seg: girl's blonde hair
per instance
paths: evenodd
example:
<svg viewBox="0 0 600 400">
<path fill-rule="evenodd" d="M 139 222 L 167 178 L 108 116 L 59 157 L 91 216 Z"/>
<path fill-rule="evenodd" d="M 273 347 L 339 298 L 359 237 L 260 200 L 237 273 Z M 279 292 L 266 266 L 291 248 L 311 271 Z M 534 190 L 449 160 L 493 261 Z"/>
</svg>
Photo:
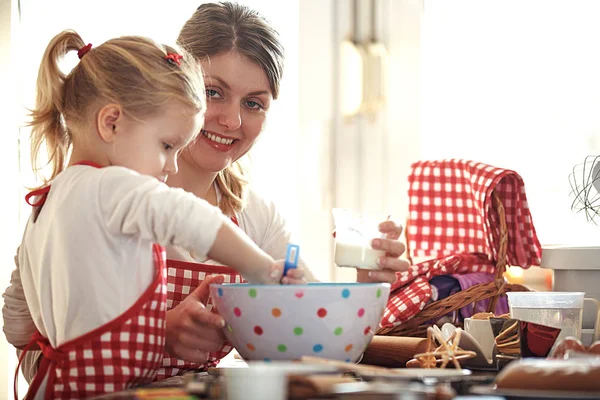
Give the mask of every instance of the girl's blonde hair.
<svg viewBox="0 0 600 400">
<path fill-rule="evenodd" d="M 235 51 L 247 57 L 261 67 L 267 77 L 274 100 L 278 97 L 281 78 L 283 73 L 284 51 L 279 35 L 271 26 L 267 20 L 258 13 L 246 6 L 231 2 L 203 3 L 181 29 L 177 42 L 194 56 L 202 60 L 218 54 L 230 51 Z M 248 173 L 239 159 L 217 174 L 216 183 L 222 196 L 219 206 L 225 214 L 242 211 L 244 204 L 245 191 L 248 181 Z"/>
<path fill-rule="evenodd" d="M 51 176 L 41 176 L 45 185 L 56 177 L 65 168 L 69 151 L 74 139 L 70 131 L 75 127 L 85 128 L 104 104 L 115 103 L 121 106 L 125 114 L 133 118 L 141 119 L 155 113 L 160 113 L 166 104 L 173 100 L 179 101 L 193 113 L 204 113 L 206 109 L 206 98 L 201 68 L 197 60 L 181 49 L 158 44 L 150 39 L 136 36 L 128 36 L 112 39 L 80 55 L 80 61 L 68 75 L 60 70 L 59 64 L 68 52 L 82 50 L 86 44 L 75 31 L 67 30 L 55 35 L 45 50 L 38 73 L 36 106 L 31 112 L 31 129 L 32 145 L 31 149 L 32 167 L 37 174 L 41 170 L 38 157 L 44 143 L 48 156 L 43 165 L 51 165 Z M 182 58 L 175 61 L 166 59 L 168 54 L 180 54 Z"/>
</svg>

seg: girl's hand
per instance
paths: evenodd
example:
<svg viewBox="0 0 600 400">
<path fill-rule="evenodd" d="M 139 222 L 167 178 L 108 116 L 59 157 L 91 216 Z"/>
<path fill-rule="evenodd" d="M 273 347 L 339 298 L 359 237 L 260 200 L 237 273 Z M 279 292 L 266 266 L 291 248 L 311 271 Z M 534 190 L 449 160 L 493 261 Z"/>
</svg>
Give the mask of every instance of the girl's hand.
<svg viewBox="0 0 600 400">
<path fill-rule="evenodd" d="M 176 307 L 166 312 L 166 340 L 165 347 L 167 352 L 171 355 L 189 362 L 201 364 L 206 362 L 210 353 L 219 350 L 225 341 L 223 330 L 225 323 L 224 319 L 217 314 L 206 309 L 205 305 L 209 296 L 209 285 L 213 283 L 224 283 L 224 276 L 209 276 Z"/>
<path fill-rule="evenodd" d="M 282 284 L 305 284 L 306 282 L 305 276 L 305 272 L 303 268 L 298 266 L 297 268 L 293 268 L 288 270 L 286 276 L 283 277 L 281 281 Z"/>
<path fill-rule="evenodd" d="M 409 261 L 399 258 L 406 250 L 405 244 L 398 240 L 402 232 L 403 227 L 393 221 L 388 219 L 379 225 L 379 231 L 387 236 L 382 239 L 379 238 L 373 239 L 371 244 L 373 249 L 386 251 L 386 254 L 378 260 L 378 264 L 382 270 L 357 270 L 357 282 L 387 282 L 392 283 L 396 281 L 396 272 L 402 272 L 407 270 L 409 266 Z"/>
<path fill-rule="evenodd" d="M 269 272 L 269 281 L 262 283 L 279 284 L 277 283 L 286 284 L 301 284 L 306 283 L 304 269 L 301 267 L 293 268 L 288 270 L 286 275 L 282 276 L 284 269 L 285 269 L 283 260 L 279 260 L 274 263 Z"/>
</svg>

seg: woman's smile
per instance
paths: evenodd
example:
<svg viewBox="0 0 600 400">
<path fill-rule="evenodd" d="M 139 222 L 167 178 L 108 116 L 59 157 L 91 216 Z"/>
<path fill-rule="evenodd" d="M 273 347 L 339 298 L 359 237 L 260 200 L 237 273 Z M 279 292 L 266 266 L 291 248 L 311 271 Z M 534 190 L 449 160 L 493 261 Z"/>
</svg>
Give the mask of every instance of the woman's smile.
<svg viewBox="0 0 600 400">
<path fill-rule="evenodd" d="M 235 145 L 238 141 L 238 139 L 221 135 L 213 132 L 202 130 L 199 139 L 211 146 L 214 149 L 218 151 L 225 152 L 230 151 Z"/>
</svg>

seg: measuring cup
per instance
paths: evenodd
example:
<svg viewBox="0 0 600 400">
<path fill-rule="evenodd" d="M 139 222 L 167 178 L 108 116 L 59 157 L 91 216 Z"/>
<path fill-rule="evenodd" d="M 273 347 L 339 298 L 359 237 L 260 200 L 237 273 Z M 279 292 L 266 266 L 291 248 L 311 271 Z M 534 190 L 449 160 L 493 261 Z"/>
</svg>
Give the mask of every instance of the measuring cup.
<svg viewBox="0 0 600 400">
<path fill-rule="evenodd" d="M 335 237 L 334 260 L 336 265 L 340 267 L 350 267 L 375 270 L 380 268 L 377 263 L 377 260 L 385 255 L 385 251 L 372 249 L 371 244 L 372 239 L 384 237 L 378 228 L 380 221 L 361 215 L 358 213 L 350 210 L 338 208 L 332 209 L 335 226 Z"/>
<path fill-rule="evenodd" d="M 552 327 L 562 329 L 557 341 L 567 336 L 573 336 L 581 340 L 584 302 L 588 302 L 594 304 L 596 309 L 596 315 L 594 329 L 593 341 L 599 340 L 600 320 L 600 301 L 593 298 L 585 298 L 585 292 L 509 292 L 507 293 L 511 317 L 519 320 L 536 323 Z"/>
</svg>

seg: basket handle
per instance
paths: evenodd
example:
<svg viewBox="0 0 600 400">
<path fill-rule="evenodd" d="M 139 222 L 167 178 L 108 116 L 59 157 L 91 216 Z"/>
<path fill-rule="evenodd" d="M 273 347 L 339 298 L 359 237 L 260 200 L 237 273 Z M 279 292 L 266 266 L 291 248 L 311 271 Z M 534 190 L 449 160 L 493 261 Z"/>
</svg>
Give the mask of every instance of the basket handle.
<svg viewBox="0 0 600 400">
<path fill-rule="evenodd" d="M 495 310 L 499 295 L 503 293 L 506 282 L 504 279 L 504 272 L 506 271 L 507 261 L 508 234 L 507 230 L 505 210 L 499 195 L 498 195 L 495 190 L 492 193 L 492 201 L 493 207 L 497 213 L 500 226 L 499 246 L 497 252 L 495 283 L 498 289 L 497 294 L 490 299 L 487 309 L 488 312 L 492 312 Z"/>
</svg>

